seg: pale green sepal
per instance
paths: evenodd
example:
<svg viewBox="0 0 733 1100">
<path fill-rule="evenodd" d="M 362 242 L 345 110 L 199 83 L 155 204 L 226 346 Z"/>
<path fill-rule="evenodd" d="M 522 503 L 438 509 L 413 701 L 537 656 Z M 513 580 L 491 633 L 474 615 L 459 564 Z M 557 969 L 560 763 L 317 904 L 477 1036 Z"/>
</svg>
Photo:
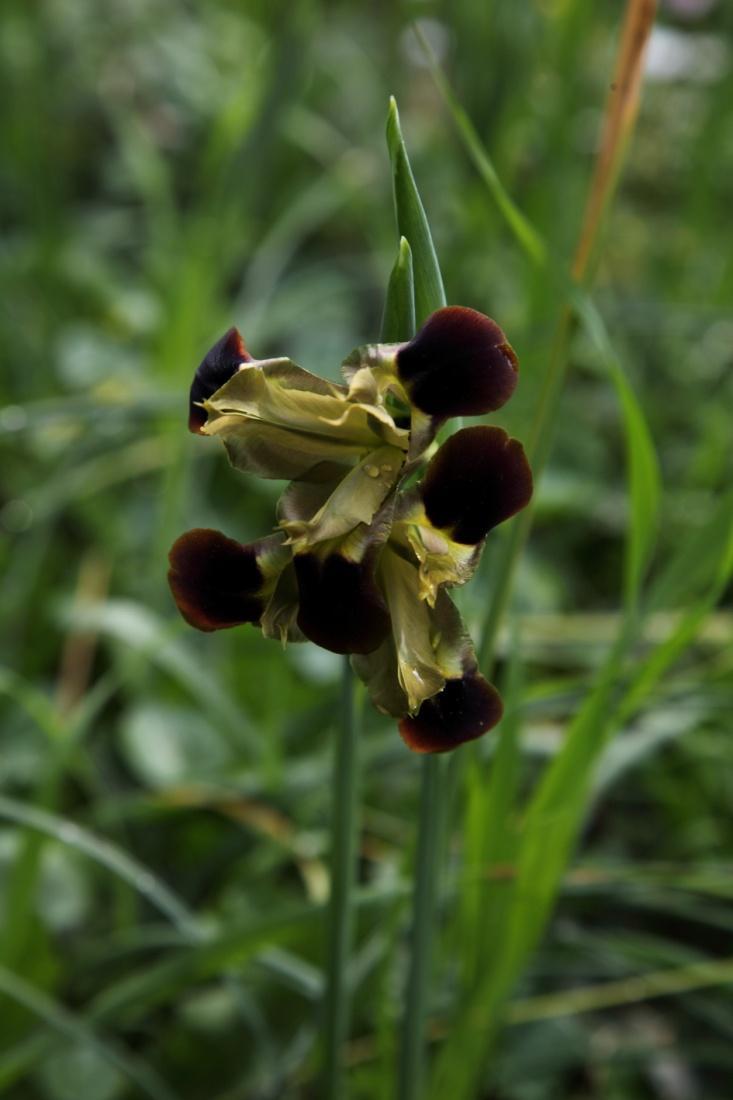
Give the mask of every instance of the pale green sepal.
<svg viewBox="0 0 733 1100">
<path fill-rule="evenodd" d="M 470 671 L 476 671 L 477 664 L 472 640 L 457 608 L 445 591 L 441 589 L 437 595 L 435 606 L 430 613 L 433 632 L 432 639 L 437 665 L 446 679 L 458 679 Z"/>
<path fill-rule="evenodd" d="M 396 655 L 398 680 L 407 698 L 409 713 L 416 713 L 422 702 L 442 689 L 445 683 L 445 677 L 438 668 L 432 640 L 430 610 L 425 602 L 418 598 L 419 579 L 417 569 L 388 546 L 380 560 L 379 571 L 392 622 L 392 631 Z"/>
<path fill-rule="evenodd" d="M 266 581 L 277 578 L 283 570 L 292 560 L 292 552 L 288 546 L 281 532 L 276 532 L 255 541 L 257 563 Z"/>
<path fill-rule="evenodd" d="M 391 390 L 407 407 L 408 401 L 406 392 L 397 374 L 396 363 L 397 352 L 404 346 L 403 342 L 388 344 L 368 344 L 355 348 L 342 362 L 341 371 L 349 387 L 349 393 L 357 395 L 362 391 L 362 387 L 368 387 L 381 397 Z"/>
<path fill-rule="evenodd" d="M 310 521 L 325 504 L 340 483 L 351 471 L 352 467 L 343 464 L 324 462 L 313 468 L 309 473 L 307 479 L 294 480 L 287 487 L 277 502 L 276 511 L 278 525 L 284 527 L 287 523 Z"/>
<path fill-rule="evenodd" d="M 439 429 L 444 421 L 421 410 L 416 407 L 411 406 L 410 443 L 408 453 L 408 461 L 413 462 L 427 457 L 425 453 L 433 442 Z"/>
<path fill-rule="evenodd" d="M 235 414 L 218 417 L 206 424 L 206 434 L 221 437 L 231 463 L 237 469 L 264 478 L 286 480 L 311 478 L 316 470 L 325 462 L 351 465 L 364 455 L 365 445 L 292 430 Z"/>
<path fill-rule="evenodd" d="M 362 401 L 366 400 L 386 402 L 388 416 L 390 401 L 404 413 L 410 415 L 409 444 L 408 460 L 414 462 L 421 458 L 434 439 L 443 421 L 411 405 L 407 391 L 398 377 L 396 363 L 397 352 L 406 345 L 398 344 L 369 344 L 354 349 L 342 364 L 342 373 L 348 384 L 350 399 Z"/>
<path fill-rule="evenodd" d="M 349 400 L 346 387 L 330 383 L 311 374 L 287 359 L 277 359 L 244 366 L 203 404 L 210 416 L 204 429 L 206 434 L 215 434 L 217 418 L 237 416 L 302 433 L 366 448 L 382 442 L 407 449 L 407 431 L 396 427 L 390 415 L 377 405 L 367 405 Z"/>
<path fill-rule="evenodd" d="M 433 526 L 426 515 L 419 493 L 414 490 L 402 496 L 392 532 L 392 540 L 403 548 L 409 548 L 418 561 L 419 581 L 419 598 L 434 608 L 439 589 L 444 586 L 459 586 L 471 579 L 477 568 L 483 548 L 483 542 L 475 546 L 455 542 L 442 530 Z"/>
<path fill-rule="evenodd" d="M 443 590 L 438 593 L 435 607 L 431 608 L 416 597 L 417 577 L 415 567 L 389 548 L 380 559 L 379 574 L 392 617 L 392 634 L 373 654 L 352 656 L 352 667 L 366 685 L 373 703 L 379 709 L 397 718 L 417 712 L 423 703 L 444 688 L 447 679 L 458 679 L 476 667 L 473 645 L 456 607 Z"/>
<path fill-rule="evenodd" d="M 294 568 L 291 561 L 281 572 L 271 596 L 261 618 L 260 623 L 263 635 L 268 638 L 280 641 L 284 648 L 290 642 L 302 642 L 307 640 L 297 625 L 298 606 L 298 591 Z"/>
<path fill-rule="evenodd" d="M 390 635 L 374 652 L 363 655 L 352 655 L 351 664 L 355 673 L 366 686 L 372 703 L 380 711 L 395 718 L 401 718 L 408 713 L 408 701 L 399 681 L 397 671 L 397 659 L 394 641 Z"/>
<path fill-rule="evenodd" d="M 319 542 L 339 538 L 347 534 L 360 524 L 370 524 L 398 478 L 404 461 L 404 452 L 395 447 L 385 446 L 369 453 L 343 478 L 328 498 L 312 517 L 307 519 L 296 518 L 282 519 L 280 525 L 287 535 L 287 541 L 295 553 L 303 552 Z"/>
</svg>

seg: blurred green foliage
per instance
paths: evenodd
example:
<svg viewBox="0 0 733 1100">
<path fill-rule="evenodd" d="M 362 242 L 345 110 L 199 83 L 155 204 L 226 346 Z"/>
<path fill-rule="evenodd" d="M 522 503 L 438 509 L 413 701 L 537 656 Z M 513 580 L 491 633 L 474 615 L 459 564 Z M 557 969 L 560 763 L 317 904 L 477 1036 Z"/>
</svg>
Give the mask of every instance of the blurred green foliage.
<svg viewBox="0 0 733 1100">
<path fill-rule="evenodd" d="M 282 651 L 249 628 L 200 637 L 178 620 L 165 584 L 167 547 L 188 526 L 215 526 L 245 541 L 270 528 L 278 486 L 235 475 L 217 446 L 185 431 L 187 389 L 196 363 L 226 327 L 237 323 L 254 355 L 284 354 L 331 378 L 352 346 L 376 338 L 395 244 L 384 122 L 389 94 L 395 94 L 451 302 L 477 307 L 500 320 L 523 364 L 520 391 L 498 420 L 521 439 L 531 414 L 560 310 L 562 283 L 524 257 L 463 152 L 409 26 L 419 18 L 514 200 L 549 242 L 560 272 L 574 250 L 615 49 L 621 5 L 568 0 L 353 3 L 138 0 L 7 0 L 0 9 L 0 217 L 2 728 L 0 823 L 0 1092 L 14 1100 L 312 1097 L 323 954 L 321 905 L 327 888 L 328 769 L 340 662 L 311 646 Z M 728 1100 L 733 1069 L 729 947 L 733 922 L 731 793 L 733 664 L 730 600 L 703 608 L 667 677 L 653 683 L 602 757 L 583 841 L 544 939 L 523 979 L 478 1096 L 498 1100 Z M 730 523 L 732 368 L 733 11 L 720 1 L 668 0 L 653 37 L 638 126 L 605 234 L 594 296 L 651 427 L 665 488 L 644 638 L 627 655 L 629 668 L 672 632 L 676 613 L 693 613 L 714 579 Z M 614 635 L 621 605 L 627 478 L 621 410 L 582 329 L 571 344 L 570 370 L 508 629 L 500 638 L 500 674 L 512 699 L 502 768 L 512 795 L 486 802 L 495 740 L 481 746 L 472 769 L 451 762 L 447 780 L 451 830 L 443 875 L 433 1005 L 436 1041 L 449 1032 L 486 947 L 465 929 L 490 931 L 499 910 L 480 916 L 485 881 L 497 906 L 513 852 L 483 835 L 500 811 L 504 838 L 522 827 L 515 805 L 557 750 Z M 393 1098 L 395 1032 L 402 1005 L 418 767 L 389 722 L 368 711 L 352 1080 L 354 1098 Z M 650 985 L 579 1012 L 578 990 L 676 968 L 690 988 L 657 1000 Z M 490 562 L 462 606 L 476 628 L 492 579 Z"/>
</svg>

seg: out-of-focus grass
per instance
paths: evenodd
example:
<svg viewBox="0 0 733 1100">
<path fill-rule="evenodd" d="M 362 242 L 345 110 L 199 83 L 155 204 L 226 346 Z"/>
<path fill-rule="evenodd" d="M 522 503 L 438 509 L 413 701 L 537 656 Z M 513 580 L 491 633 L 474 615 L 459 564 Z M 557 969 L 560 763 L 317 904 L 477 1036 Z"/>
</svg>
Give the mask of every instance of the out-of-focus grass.
<svg viewBox="0 0 733 1100">
<path fill-rule="evenodd" d="M 522 385 L 500 422 L 522 439 L 544 372 L 577 231 L 615 47 L 618 6 L 581 3 L 409 6 L 168 2 L 10 1 L 0 9 L 0 133 L 2 437 L 2 707 L 0 887 L 2 901 L 0 1087 L 13 1100 L 175 1095 L 184 1099 L 309 1096 L 321 974 L 328 799 L 324 784 L 338 688 L 338 661 L 309 647 L 284 653 L 248 629 L 199 638 L 178 621 L 164 585 L 166 547 L 188 525 L 217 526 L 245 540 L 269 528 L 278 487 L 235 476 L 216 447 L 185 433 L 185 396 L 195 362 L 228 324 L 238 323 L 255 354 L 284 353 L 332 378 L 349 347 L 376 336 L 394 248 L 388 161 L 382 135 L 388 94 L 395 93 L 451 300 L 491 312 L 507 331 L 522 360 Z M 727 5 L 669 4 L 661 13 L 637 128 L 603 242 L 594 298 L 650 426 L 665 487 L 646 603 L 654 615 L 628 654 L 612 706 L 620 733 L 602 755 L 578 860 L 566 875 L 557 912 L 524 975 L 479 1095 L 513 1100 L 594 1097 L 726 1098 L 731 1065 L 730 927 L 732 630 L 726 610 L 705 618 L 725 594 L 724 562 L 730 531 L 733 251 L 729 204 L 733 18 Z M 558 751 L 601 664 L 621 608 L 627 489 L 622 415 L 594 346 L 579 328 L 508 628 L 499 637 L 499 672 L 511 701 L 501 739 L 488 740 L 452 797 L 431 1013 L 439 1048 L 501 921 L 523 820 L 513 808 Z M 365 791 L 351 1079 L 354 1097 L 394 1096 L 394 1031 L 401 1009 L 418 768 L 388 722 L 369 712 L 364 737 Z M 407 24 L 425 15 L 427 33 L 512 198 L 558 260 L 541 271 L 522 252 L 459 143 Z M 202 942 L 184 942 L 153 902 L 158 879 L 195 918 Z M 474 629 L 481 623 L 500 534 L 488 548 L 488 567 L 463 606 Z M 669 997 L 654 997 L 659 971 L 669 973 Z M 96 860 L 94 852 L 121 852 L 122 865 Z"/>
</svg>

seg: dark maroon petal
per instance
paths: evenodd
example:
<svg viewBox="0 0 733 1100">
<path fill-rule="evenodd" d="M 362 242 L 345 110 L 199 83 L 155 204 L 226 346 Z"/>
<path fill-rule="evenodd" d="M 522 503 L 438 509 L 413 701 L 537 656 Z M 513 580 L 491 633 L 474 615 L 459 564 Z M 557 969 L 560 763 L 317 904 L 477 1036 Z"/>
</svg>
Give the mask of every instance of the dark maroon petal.
<svg viewBox="0 0 733 1100">
<path fill-rule="evenodd" d="M 469 415 L 481 415 L 499 408 L 511 397 L 517 383 L 518 363 L 515 354 L 498 325 L 485 315 L 465 307 L 447 307 L 434 312 L 414 338 L 396 354 L 397 370 L 412 403 L 428 414 L 445 417 Z"/>
<path fill-rule="evenodd" d="M 428 518 L 435 527 L 447 530 L 455 542 L 475 545 L 484 538 L 488 531 L 526 506 L 532 496 L 532 474 L 521 444 L 498 427 L 477 426 L 459 430 L 445 442 L 430 463 L 419 489 Z"/>
<path fill-rule="evenodd" d="M 332 652 L 364 654 L 376 650 L 389 633 L 390 621 L 385 601 L 378 587 L 369 561 L 354 562 L 335 552 L 322 559 L 317 554 L 297 554 L 294 561 L 299 590 L 300 604 L 298 626 L 311 641 Z"/>
<path fill-rule="evenodd" d="M 207 632 L 242 624 L 259 622 L 264 606 L 257 595 L 263 584 L 263 576 L 257 561 L 255 544 L 243 545 L 213 529 L 195 529 L 181 536 L 174 544 L 169 553 L 170 569 L 168 575 L 170 587 L 179 610 L 186 621 L 198 629 Z"/>
<path fill-rule="evenodd" d="M 243 362 L 251 362 L 252 358 L 246 350 L 242 336 L 233 326 L 209 351 L 197 369 L 190 389 L 189 406 L 189 431 L 199 434 L 207 418 L 206 411 L 195 403 L 204 401 L 217 391 L 238 369 Z"/>
<path fill-rule="evenodd" d="M 501 699 L 496 689 L 475 671 L 467 674 L 461 679 L 448 680 L 441 692 L 424 702 L 416 715 L 403 717 L 399 723 L 399 732 L 410 749 L 420 753 L 436 753 L 450 751 L 465 742 L 474 740 L 493 727 L 500 721 L 503 711 Z"/>
</svg>

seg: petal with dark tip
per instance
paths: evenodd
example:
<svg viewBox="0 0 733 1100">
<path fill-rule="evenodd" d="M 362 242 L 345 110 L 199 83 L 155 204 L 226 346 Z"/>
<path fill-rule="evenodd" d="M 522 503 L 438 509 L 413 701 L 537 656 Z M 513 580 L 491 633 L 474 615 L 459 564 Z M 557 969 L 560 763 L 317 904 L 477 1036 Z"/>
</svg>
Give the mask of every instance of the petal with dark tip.
<svg viewBox="0 0 733 1100">
<path fill-rule="evenodd" d="M 226 383 L 244 362 L 251 362 L 252 358 L 247 352 L 242 336 L 233 326 L 209 351 L 197 369 L 191 386 L 189 400 L 189 430 L 200 435 L 207 418 L 207 412 L 200 404 L 210 397 Z"/>
<path fill-rule="evenodd" d="M 288 359 L 280 358 L 243 365 L 205 404 L 208 417 L 204 430 L 206 435 L 218 435 L 225 444 L 232 464 L 243 471 L 275 479 L 310 478 L 311 471 L 325 462 L 337 462 L 351 465 L 371 450 L 388 445 L 405 452 L 409 441 L 409 432 L 397 428 L 391 415 L 381 406 L 350 401 L 345 387 L 328 382 L 304 370 Z"/>
<path fill-rule="evenodd" d="M 436 658 L 434 642 L 436 625 L 430 608 L 418 596 L 419 580 L 418 571 L 412 562 L 405 560 L 390 541 L 381 558 L 379 564 L 380 579 L 384 590 L 391 620 L 399 683 L 406 696 L 408 709 L 415 713 L 424 700 L 439 691 L 445 683 L 446 673 Z M 459 654 L 459 664 L 455 674 L 461 671 Z"/>
<path fill-rule="evenodd" d="M 296 554 L 294 561 L 300 599 L 298 626 L 309 639 L 324 648 L 337 653 L 368 653 L 376 649 L 388 635 L 390 622 L 384 599 L 375 580 L 371 555 L 360 561 L 354 561 L 335 551 L 324 556 L 314 553 Z"/>
<path fill-rule="evenodd" d="M 500 327 L 487 316 L 467 307 L 446 307 L 433 313 L 412 340 L 399 349 L 396 355 L 397 375 L 408 393 L 411 403 L 427 414 L 444 417 L 484 414 L 499 408 L 511 397 L 517 383 L 518 369 L 517 358 Z"/>
<path fill-rule="evenodd" d="M 455 542 L 472 545 L 479 543 L 490 530 L 525 507 L 532 495 L 532 474 L 521 444 L 498 427 L 476 426 L 460 430 L 448 439 L 430 462 L 419 489 L 427 518 L 434 527 L 447 531 Z"/>
<path fill-rule="evenodd" d="M 244 545 L 213 529 L 194 529 L 179 537 L 170 549 L 168 579 L 173 596 L 183 617 L 190 625 L 207 632 L 259 621 L 278 575 L 290 557 L 278 535 Z"/>
<path fill-rule="evenodd" d="M 400 735 L 411 750 L 420 753 L 437 753 L 449 751 L 466 742 L 476 739 L 492 728 L 500 721 L 503 711 L 501 699 L 495 688 L 476 671 L 471 671 L 459 679 L 448 679 L 441 691 L 424 702 L 416 715 L 403 717 L 399 723 Z"/>
</svg>

